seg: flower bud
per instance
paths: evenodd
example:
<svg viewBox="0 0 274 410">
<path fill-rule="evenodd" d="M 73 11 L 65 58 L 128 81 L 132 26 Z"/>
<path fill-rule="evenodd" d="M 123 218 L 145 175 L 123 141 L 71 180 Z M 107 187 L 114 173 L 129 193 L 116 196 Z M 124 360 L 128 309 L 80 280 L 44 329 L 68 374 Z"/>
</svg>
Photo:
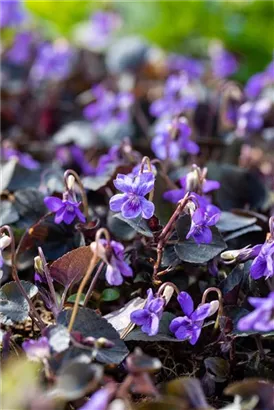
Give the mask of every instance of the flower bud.
<svg viewBox="0 0 274 410">
<path fill-rule="evenodd" d="M 73 190 L 74 185 L 75 181 L 75 177 L 74 176 L 70 174 L 67 179 L 67 186 L 69 190 Z"/>
<path fill-rule="evenodd" d="M 110 348 L 114 346 L 114 343 L 111 341 L 103 337 L 101 337 L 96 340 L 96 346 L 99 348 Z"/>
<path fill-rule="evenodd" d="M 1 236 L 0 241 L 0 249 L 2 250 L 8 247 L 11 243 L 11 238 L 7 235 L 3 234 L 5 235 Z"/>
<path fill-rule="evenodd" d="M 42 260 L 40 256 L 36 256 L 34 259 L 34 266 L 35 270 L 38 274 L 43 275 L 44 270 L 43 269 L 43 265 Z"/>
</svg>

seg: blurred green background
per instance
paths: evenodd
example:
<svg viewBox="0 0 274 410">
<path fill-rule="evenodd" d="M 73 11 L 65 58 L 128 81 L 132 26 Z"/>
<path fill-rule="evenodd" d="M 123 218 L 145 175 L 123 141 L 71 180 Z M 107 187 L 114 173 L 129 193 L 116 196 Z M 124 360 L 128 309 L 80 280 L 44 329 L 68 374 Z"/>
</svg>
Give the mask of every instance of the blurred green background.
<svg viewBox="0 0 274 410">
<path fill-rule="evenodd" d="M 124 34 L 138 33 L 167 50 L 198 56 L 205 52 L 208 39 L 218 38 L 222 40 L 227 48 L 236 53 L 242 63 L 238 78 L 242 81 L 252 74 L 263 69 L 272 58 L 274 42 L 274 2 L 262 0 L 231 1 L 211 0 L 197 1 L 193 0 L 185 1 L 126 1 L 98 2 L 83 0 L 36 1 L 32 0 L 26 0 L 27 7 L 37 18 L 47 22 L 51 35 L 63 35 L 73 40 L 73 26 L 88 18 L 93 9 L 112 7 L 119 10 L 123 16 L 125 21 Z"/>
</svg>

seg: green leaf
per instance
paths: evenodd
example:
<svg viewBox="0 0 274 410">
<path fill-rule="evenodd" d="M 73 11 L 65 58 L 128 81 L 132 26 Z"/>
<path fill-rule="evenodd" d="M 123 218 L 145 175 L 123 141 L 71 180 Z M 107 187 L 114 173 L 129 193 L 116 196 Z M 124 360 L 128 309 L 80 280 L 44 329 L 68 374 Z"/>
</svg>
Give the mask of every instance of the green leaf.
<svg viewBox="0 0 274 410">
<path fill-rule="evenodd" d="M 75 303 L 76 297 L 77 294 L 72 294 L 72 296 L 71 294 L 67 300 L 67 302 L 74 303 Z M 83 306 L 85 297 L 85 294 L 81 293 L 79 304 L 79 305 Z"/>
<path fill-rule="evenodd" d="M 104 290 L 101 295 L 101 300 L 105 302 L 110 302 L 119 299 L 120 295 L 120 293 L 118 289 L 114 288 L 108 288 Z"/>
</svg>

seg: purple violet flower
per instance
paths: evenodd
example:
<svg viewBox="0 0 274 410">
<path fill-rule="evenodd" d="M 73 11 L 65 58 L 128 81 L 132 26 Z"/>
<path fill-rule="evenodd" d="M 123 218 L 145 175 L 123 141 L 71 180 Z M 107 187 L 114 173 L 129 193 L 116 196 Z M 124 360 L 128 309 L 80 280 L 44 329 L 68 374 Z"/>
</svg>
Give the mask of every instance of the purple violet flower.
<svg viewBox="0 0 274 410">
<path fill-rule="evenodd" d="M 156 128 L 156 135 L 153 139 L 151 143 L 151 147 L 153 151 L 158 158 L 163 160 L 169 158 L 173 160 L 178 160 L 180 153 L 184 151 L 194 155 L 199 152 L 199 146 L 195 142 L 190 139 L 191 130 L 185 117 L 180 117 L 179 119 L 175 119 L 170 122 L 165 121 L 165 122 L 159 124 Z"/>
<path fill-rule="evenodd" d="M 220 217 L 221 213 L 218 207 L 211 205 L 207 205 L 204 209 L 204 207 L 196 209 L 193 214 L 191 220 L 191 226 L 189 231 L 186 236 L 186 240 L 193 236 L 194 241 L 198 244 L 205 243 L 209 244 L 212 240 L 212 234 L 210 226 L 216 225 Z"/>
<path fill-rule="evenodd" d="M 248 331 L 268 332 L 274 330 L 274 318 L 273 314 L 274 308 L 274 292 L 270 292 L 267 298 L 263 298 L 249 297 L 248 300 L 251 305 L 255 308 L 255 310 L 239 320 L 237 326 L 238 329 L 243 332 Z"/>
<path fill-rule="evenodd" d="M 186 74 L 182 73 L 178 75 L 175 74 L 170 76 L 167 80 L 165 85 L 163 97 L 153 102 L 150 107 L 150 112 L 153 116 L 157 117 L 161 117 L 163 115 L 172 115 L 170 116 L 180 115 L 186 111 L 195 109 L 197 105 L 197 98 L 194 90 L 190 83 L 188 78 Z"/>
<path fill-rule="evenodd" d="M 26 12 L 23 7 L 23 2 L 19 0 L 1 0 L 0 4 L 1 4 L 0 22 L 0 26 L 1 28 L 8 27 L 15 27 L 21 24 L 25 19 L 27 15 Z"/>
<path fill-rule="evenodd" d="M 53 196 L 44 198 L 44 202 L 50 211 L 56 213 L 54 223 L 59 224 L 63 222 L 68 225 L 72 223 L 76 217 L 82 222 L 86 221 L 85 217 L 79 208 L 82 202 L 76 202 L 71 196 L 67 197 L 64 193 L 63 197 L 63 201 L 59 198 Z"/>
<path fill-rule="evenodd" d="M 192 171 L 183 177 L 179 180 L 181 187 L 180 189 L 172 190 L 165 192 L 163 196 L 164 199 L 169 201 L 173 203 L 176 203 L 184 197 L 186 193 L 191 191 L 195 193 L 195 186 L 193 186 L 192 181 L 193 180 L 192 176 L 194 171 Z M 205 194 L 213 190 L 219 189 L 221 184 L 217 181 L 204 179 L 202 185 L 202 190 L 204 194 Z"/>
<path fill-rule="evenodd" d="M 19 65 L 25 63 L 30 59 L 31 53 L 31 47 L 33 39 L 33 33 L 29 32 L 25 31 L 27 32 L 20 32 L 16 34 L 13 45 L 12 46 L 7 53 L 7 56 L 8 60 L 15 64 Z"/>
<path fill-rule="evenodd" d="M 236 59 L 233 54 L 224 49 L 222 46 L 218 45 L 212 47 L 210 51 L 211 57 L 212 70 L 215 77 L 220 78 L 225 78 L 232 75 L 233 74 L 238 70 L 238 63 Z"/>
<path fill-rule="evenodd" d="M 89 43 L 93 49 L 97 50 L 101 50 L 105 48 L 108 44 L 111 39 L 113 34 L 121 27 L 122 23 L 122 19 L 117 13 L 113 12 L 97 11 L 91 17 L 89 29 L 89 39 L 90 37 Z"/>
<path fill-rule="evenodd" d="M 263 126 L 264 122 L 264 116 L 269 110 L 271 106 L 270 100 L 266 99 L 261 99 L 255 102 L 247 102 L 240 106 L 238 111 L 237 130 L 240 136 L 244 136 L 248 132 L 252 132 L 260 130 Z"/>
<path fill-rule="evenodd" d="M 38 50 L 38 52 L 30 73 L 30 76 L 34 83 L 38 83 L 42 81 L 51 80 L 62 80 L 66 78 L 69 74 L 71 70 L 73 54 L 73 51 L 69 45 L 66 40 L 61 39 L 53 43 L 46 43 L 42 44 Z"/>
<path fill-rule="evenodd" d="M 119 242 L 112 240 L 110 243 L 110 249 L 107 248 L 107 241 L 104 239 L 100 239 L 100 244 L 104 247 L 100 250 L 99 248 L 100 255 L 103 261 L 107 264 L 106 275 L 106 279 L 109 284 L 115 286 L 120 286 L 123 282 L 123 277 L 133 277 L 133 272 L 130 266 L 125 262 L 124 257 L 124 246 Z M 91 249 L 95 251 L 96 245 L 94 242 L 94 249 L 92 243 Z"/>
<path fill-rule="evenodd" d="M 273 276 L 274 274 L 274 242 L 266 242 L 260 247 L 262 248 L 257 248 L 259 251 L 258 255 L 255 258 L 252 263 L 250 270 L 250 274 L 252 278 L 256 280 L 262 277 L 268 278 Z M 257 245 L 257 247 L 259 246 L 261 245 Z"/>
<path fill-rule="evenodd" d="M 136 176 L 118 174 L 116 179 L 113 182 L 115 187 L 123 193 L 114 195 L 110 200 L 110 209 L 115 212 L 121 212 L 123 217 L 129 219 L 137 218 L 141 214 L 144 219 L 149 219 L 153 216 L 155 207 L 153 203 L 144 197 L 154 188 L 155 178 L 152 172 L 146 172 Z"/>
<path fill-rule="evenodd" d="M 47 358 L 50 357 L 50 346 L 47 337 L 41 337 L 37 340 L 30 340 L 23 342 L 22 346 L 28 358 L 29 359 L 33 361 L 42 361 Z"/>
<path fill-rule="evenodd" d="M 264 72 L 260 73 L 258 73 L 250 77 L 246 84 L 245 89 L 244 88 L 245 93 L 248 98 L 253 99 L 257 98 L 260 94 L 265 85 L 266 81 L 266 76 Z"/>
<path fill-rule="evenodd" d="M 171 332 L 175 334 L 176 338 L 180 340 L 189 340 L 190 344 L 195 345 L 200 336 L 204 321 L 208 317 L 212 315 L 217 311 L 219 307 L 219 301 L 214 301 L 200 305 L 194 311 L 194 304 L 192 299 L 190 295 L 186 292 L 180 292 L 177 299 L 185 316 L 176 318 L 171 321 L 169 328 Z"/>
<path fill-rule="evenodd" d="M 147 290 L 147 298 L 146 303 L 143 309 L 139 309 L 132 312 L 130 317 L 131 321 L 141 327 L 142 331 L 150 336 L 156 335 L 158 333 L 159 325 L 160 321 L 162 317 L 165 304 L 165 300 L 164 297 L 158 297 L 153 295 L 152 289 Z"/>
<path fill-rule="evenodd" d="M 26 153 L 22 153 L 19 151 L 13 148 L 7 147 L 3 147 L 2 152 L 4 159 L 7 160 L 14 158 L 17 159 L 18 163 L 24 167 L 28 169 L 38 169 L 40 166 L 39 162 L 33 159 L 31 155 Z"/>
<path fill-rule="evenodd" d="M 168 58 L 168 66 L 169 70 L 174 71 L 182 71 L 186 72 L 189 78 L 195 80 L 193 79 L 198 79 L 203 75 L 204 71 L 204 67 L 201 61 L 200 61 L 196 59 L 176 54 L 171 54 Z"/>
<path fill-rule="evenodd" d="M 102 85 L 98 85 L 92 88 L 92 93 L 96 100 L 90 104 L 85 107 L 84 112 L 84 116 L 89 120 L 91 120 L 95 128 L 98 130 L 102 129 L 109 123 L 113 120 L 115 120 L 123 123 L 129 121 L 129 111 L 133 103 L 134 99 L 133 94 L 126 92 L 120 92 L 116 94 L 112 91 L 108 90 Z"/>
</svg>

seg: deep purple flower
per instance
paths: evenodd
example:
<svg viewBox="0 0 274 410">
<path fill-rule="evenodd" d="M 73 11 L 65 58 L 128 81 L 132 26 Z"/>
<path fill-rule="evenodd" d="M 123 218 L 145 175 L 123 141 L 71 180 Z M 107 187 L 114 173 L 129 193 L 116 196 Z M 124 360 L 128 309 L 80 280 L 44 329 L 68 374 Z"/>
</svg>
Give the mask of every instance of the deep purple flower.
<svg viewBox="0 0 274 410">
<path fill-rule="evenodd" d="M 189 231 L 186 236 L 186 240 L 193 236 L 194 241 L 198 244 L 205 243 L 210 243 L 212 240 L 212 233 L 210 227 L 216 224 L 219 219 L 221 214 L 220 209 L 213 205 L 207 205 L 206 208 L 200 208 L 196 209 L 192 216 L 191 221 L 191 226 Z"/>
<path fill-rule="evenodd" d="M 195 142 L 190 139 L 191 130 L 185 117 L 180 117 L 179 119 L 175 119 L 170 122 L 168 121 L 159 124 L 156 128 L 156 135 L 153 139 L 151 143 L 151 147 L 153 151 L 158 158 L 163 160 L 169 158 L 176 161 L 179 157 L 181 152 L 187 152 L 196 155 L 199 151 L 199 146 Z"/>
<path fill-rule="evenodd" d="M 210 50 L 211 58 L 212 70 L 215 77 L 220 78 L 225 78 L 235 73 L 238 69 L 238 63 L 236 59 L 233 54 L 222 48 L 222 46 L 217 45 L 215 48 L 215 46 Z"/>
<path fill-rule="evenodd" d="M 153 174 L 154 173 L 146 172 L 134 177 L 129 175 L 118 174 L 116 179 L 113 182 L 115 187 L 123 193 L 114 195 L 110 200 L 110 209 L 115 212 L 121 211 L 123 217 L 129 219 L 137 218 L 141 214 L 143 218 L 148 219 L 153 216 L 155 207 L 151 201 L 149 201 L 144 197 L 154 188 L 155 178 Z"/>
<path fill-rule="evenodd" d="M 120 92 L 116 94 L 112 91 L 108 90 L 102 85 L 98 85 L 92 88 L 92 93 L 96 100 L 84 108 L 84 116 L 88 119 L 92 121 L 92 123 L 97 130 L 103 129 L 107 124 L 114 120 L 118 121 L 123 123 L 129 121 L 129 111 L 133 103 L 134 99 L 133 95 L 128 92 Z"/>
<path fill-rule="evenodd" d="M 269 110 L 271 106 L 270 100 L 266 99 L 262 99 L 255 102 L 247 102 L 240 106 L 238 111 L 237 130 L 240 136 L 244 136 L 248 132 L 256 131 L 260 130 L 263 126 L 264 122 L 264 116 Z"/>
<path fill-rule="evenodd" d="M 7 160 L 14 158 L 19 162 L 19 164 L 26 168 L 31 169 L 36 169 L 40 167 L 40 166 L 39 162 L 33 159 L 30 154 L 25 153 L 21 153 L 21 152 L 13 148 L 7 147 L 3 147 L 2 152 L 4 159 Z"/>
<path fill-rule="evenodd" d="M 260 332 L 268 332 L 274 330 L 274 318 L 273 314 L 274 308 L 274 292 L 270 292 L 267 298 L 263 298 L 249 297 L 248 300 L 251 305 L 255 308 L 255 310 L 239 320 L 237 326 L 240 331 L 250 331 L 254 330 Z"/>
<path fill-rule="evenodd" d="M 110 243 L 110 249 L 107 248 L 107 241 L 103 239 L 99 241 L 103 247 L 101 250 L 99 247 L 99 254 L 103 261 L 107 264 L 106 275 L 106 279 L 109 284 L 115 286 L 120 286 L 123 282 L 123 277 L 133 277 L 133 272 L 130 266 L 125 262 L 124 257 L 124 246 L 119 242 L 112 240 Z M 91 248 L 94 252 L 96 248 L 96 244 L 94 241 L 94 247 L 92 243 Z"/>
<path fill-rule="evenodd" d="M 189 78 L 192 79 L 198 79 L 203 75 L 204 71 L 204 67 L 201 61 L 200 61 L 196 59 L 176 54 L 171 54 L 168 58 L 168 66 L 169 70 L 174 71 L 182 71 L 186 72 Z"/>
<path fill-rule="evenodd" d="M 18 65 L 25 63 L 30 59 L 31 51 L 31 47 L 33 39 L 33 34 L 30 32 L 25 31 L 27 32 L 20 32 L 16 34 L 13 45 L 12 46 L 7 53 L 7 56 L 8 60 L 15 64 L 20 64 Z"/>
<path fill-rule="evenodd" d="M 107 11 L 96 11 L 91 17 L 89 28 L 89 43 L 93 49 L 98 50 L 104 49 L 108 44 L 112 37 L 115 32 L 121 27 L 122 23 L 121 17 L 116 13 L 111 11 L 105 12 Z"/>
<path fill-rule="evenodd" d="M 163 312 L 165 304 L 165 299 L 162 297 L 154 296 L 151 288 L 147 292 L 147 298 L 146 303 L 143 309 L 139 309 L 132 312 L 130 317 L 132 322 L 140 326 L 142 331 L 150 336 L 156 335 L 158 333 L 159 325 Z"/>
<path fill-rule="evenodd" d="M 63 222 L 68 225 L 72 223 L 76 217 L 82 222 L 86 221 L 85 217 L 79 208 L 82 202 L 76 202 L 73 198 L 69 196 L 66 200 L 63 195 L 63 201 L 59 198 L 53 196 L 51 197 L 45 197 L 44 202 L 47 207 L 48 207 L 50 211 L 56 213 L 55 218 L 55 224 L 59 224 Z"/>
<path fill-rule="evenodd" d="M 179 115 L 193 109 L 197 106 L 197 98 L 194 90 L 190 83 L 188 78 L 186 74 L 182 73 L 178 75 L 171 75 L 167 80 L 165 85 L 163 97 L 153 102 L 150 107 L 150 112 L 153 116 L 158 117 L 164 115 L 168 115 L 172 116 Z"/>
<path fill-rule="evenodd" d="M 217 311 L 219 307 L 219 301 L 214 301 L 200 305 L 194 311 L 194 304 L 192 299 L 190 295 L 186 292 L 180 292 L 177 299 L 185 316 L 176 318 L 172 320 L 169 327 L 170 331 L 174 333 L 177 339 L 182 340 L 189 340 L 190 344 L 195 345 L 200 336 L 204 321 L 208 317 L 212 315 Z"/>
<path fill-rule="evenodd" d="M 178 201 L 184 197 L 187 192 L 195 192 L 199 186 L 195 185 L 195 168 L 194 170 L 190 172 L 179 180 L 181 187 L 180 189 L 172 190 L 165 192 L 163 196 L 164 198 L 165 199 L 173 203 L 177 203 Z M 201 187 L 204 194 L 205 194 L 213 190 L 219 189 L 221 184 L 217 181 L 204 179 L 202 183 L 202 187 Z"/>
<path fill-rule="evenodd" d="M 42 81 L 51 80 L 62 80 L 66 78 L 69 74 L 71 70 L 73 55 L 74 55 L 73 51 L 69 45 L 66 40 L 58 40 L 54 43 L 45 43 L 40 46 L 35 60 L 30 73 L 30 77 L 34 83 L 38 83 Z"/>
<path fill-rule="evenodd" d="M 47 337 L 41 337 L 37 340 L 30 340 L 23 342 L 22 346 L 28 358 L 33 361 L 42 361 L 47 358 L 50 357 L 50 346 Z"/>
<path fill-rule="evenodd" d="M 265 85 L 266 81 L 266 76 L 264 72 L 260 73 L 258 73 L 250 77 L 246 84 L 245 89 L 244 88 L 245 93 L 248 98 L 253 99 L 257 98 L 260 94 Z"/>
<path fill-rule="evenodd" d="M 265 242 L 261 247 L 258 255 L 253 261 L 250 270 L 250 274 L 252 278 L 256 280 L 262 277 L 268 278 L 273 276 L 274 274 L 274 242 Z"/>
<path fill-rule="evenodd" d="M 1 5 L 0 22 L 0 26 L 1 28 L 6 27 L 15 27 L 21 24 L 25 19 L 27 14 L 23 7 L 23 2 L 19 0 L 1 0 L 0 5 Z"/>
</svg>

